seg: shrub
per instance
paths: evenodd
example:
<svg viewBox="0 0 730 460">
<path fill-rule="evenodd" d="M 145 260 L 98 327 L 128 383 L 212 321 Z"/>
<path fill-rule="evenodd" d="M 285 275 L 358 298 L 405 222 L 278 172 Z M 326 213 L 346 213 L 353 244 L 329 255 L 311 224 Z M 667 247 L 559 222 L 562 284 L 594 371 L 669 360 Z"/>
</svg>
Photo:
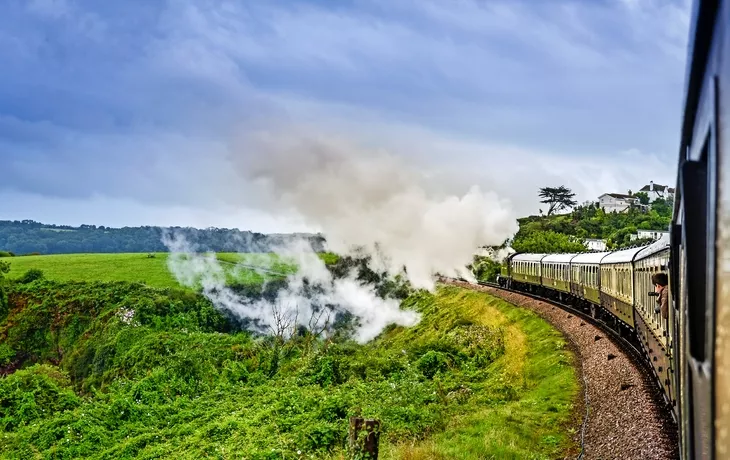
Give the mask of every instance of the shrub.
<svg viewBox="0 0 730 460">
<path fill-rule="evenodd" d="M 39 418 L 51 416 L 55 413 L 75 408 L 82 402 L 70 388 L 70 382 L 66 373 L 53 366 L 43 364 L 33 366 L 27 369 L 18 371 L 5 378 L 0 380 L 0 425 L 5 430 L 12 430 L 19 426 L 25 425 Z"/>
<path fill-rule="evenodd" d="M 19 283 L 24 284 L 30 283 L 37 280 L 44 278 L 44 272 L 39 269 L 29 269 L 19 278 L 17 280 Z"/>
<path fill-rule="evenodd" d="M 438 373 L 444 371 L 448 368 L 448 356 L 444 353 L 432 350 L 422 356 L 417 362 L 417 367 L 427 378 L 431 379 Z"/>
</svg>

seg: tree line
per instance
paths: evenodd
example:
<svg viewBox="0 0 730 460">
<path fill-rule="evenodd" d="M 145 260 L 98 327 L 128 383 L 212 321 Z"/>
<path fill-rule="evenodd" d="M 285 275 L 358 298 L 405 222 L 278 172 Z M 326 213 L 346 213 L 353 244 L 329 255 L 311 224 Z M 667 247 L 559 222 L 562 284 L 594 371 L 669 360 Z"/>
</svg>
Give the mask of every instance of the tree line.
<svg viewBox="0 0 730 460">
<path fill-rule="evenodd" d="M 148 226 L 116 228 L 92 225 L 70 226 L 45 224 L 30 220 L 21 221 L 0 221 L 0 250 L 6 255 L 84 253 L 164 252 L 168 250 L 161 241 L 163 227 Z M 235 229 L 215 228 L 200 229 L 177 227 L 169 227 L 170 230 L 183 232 L 191 243 L 198 245 L 201 249 L 219 252 L 268 252 L 276 245 L 284 243 L 289 239 L 293 239 L 294 235 L 268 235 L 260 233 Z M 306 235 L 315 251 L 324 251 L 324 238 L 320 235 Z"/>
</svg>

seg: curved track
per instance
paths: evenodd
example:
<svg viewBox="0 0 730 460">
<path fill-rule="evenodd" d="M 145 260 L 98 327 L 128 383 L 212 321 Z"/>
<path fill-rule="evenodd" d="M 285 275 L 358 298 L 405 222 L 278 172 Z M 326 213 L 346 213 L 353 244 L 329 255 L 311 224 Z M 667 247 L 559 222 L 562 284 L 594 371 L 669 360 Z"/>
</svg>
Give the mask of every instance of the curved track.
<svg viewBox="0 0 730 460">
<path fill-rule="evenodd" d="M 551 323 L 568 338 L 580 358 L 580 370 L 584 393 L 581 398 L 585 410 L 577 436 L 582 447 L 581 458 L 615 458 L 668 459 L 677 458 L 676 426 L 657 386 L 650 366 L 636 346 L 624 338 L 606 323 L 580 310 L 543 297 L 509 290 L 490 283 L 473 284 L 458 280 L 443 278 L 448 284 L 484 291 L 510 302 L 532 310 Z"/>
</svg>

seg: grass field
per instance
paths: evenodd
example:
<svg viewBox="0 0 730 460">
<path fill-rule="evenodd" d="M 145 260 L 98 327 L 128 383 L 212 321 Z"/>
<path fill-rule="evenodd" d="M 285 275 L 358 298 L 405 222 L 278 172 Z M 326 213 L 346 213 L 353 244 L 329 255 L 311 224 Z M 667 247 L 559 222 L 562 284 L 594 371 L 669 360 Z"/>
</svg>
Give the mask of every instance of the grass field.
<svg viewBox="0 0 730 460">
<path fill-rule="evenodd" d="M 406 340 L 426 341 L 436 340 L 441 328 L 432 326 L 471 322 L 503 331 L 505 343 L 504 354 L 488 367 L 489 378 L 479 385 L 472 385 L 473 395 L 465 407 L 453 415 L 444 430 L 421 442 L 400 444 L 386 447 L 383 458 L 419 460 L 434 459 L 532 459 L 576 457 L 576 443 L 572 438 L 576 431 L 571 427 L 573 410 L 579 388 L 573 364 L 575 357 L 569 350 L 561 334 L 531 311 L 519 308 L 486 294 L 453 287 L 439 288 L 434 305 L 437 309 L 428 320 L 400 334 L 391 347 L 406 346 Z"/>
<path fill-rule="evenodd" d="M 11 267 L 9 279 L 19 278 L 29 269 L 41 269 L 47 279 L 59 281 L 119 281 L 142 282 L 152 287 L 166 288 L 180 286 L 167 267 L 168 253 L 156 253 L 154 258 L 149 258 L 147 253 L 120 253 L 116 254 L 73 254 L 9 257 L 1 259 L 10 263 Z M 274 254 L 220 253 L 216 256 L 230 272 L 231 278 L 240 282 L 259 283 L 270 276 L 245 267 L 237 270 L 233 269 L 237 263 L 269 269 L 274 272 L 291 273 L 295 268 Z M 321 254 L 320 257 L 327 263 L 331 263 L 337 258 L 331 254 Z"/>
</svg>

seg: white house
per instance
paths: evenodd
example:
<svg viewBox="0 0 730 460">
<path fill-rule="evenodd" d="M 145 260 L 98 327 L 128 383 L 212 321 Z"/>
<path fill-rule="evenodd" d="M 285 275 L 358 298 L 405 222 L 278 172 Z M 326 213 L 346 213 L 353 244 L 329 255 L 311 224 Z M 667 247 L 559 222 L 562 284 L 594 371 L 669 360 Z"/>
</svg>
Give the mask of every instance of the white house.
<svg viewBox="0 0 730 460">
<path fill-rule="evenodd" d="M 584 244 L 587 249 L 595 251 L 604 251 L 607 249 L 606 240 L 602 239 L 585 239 Z"/>
<path fill-rule="evenodd" d="M 630 236 L 630 240 L 650 238 L 654 240 L 657 240 L 665 236 L 668 236 L 670 232 L 669 231 L 653 230 L 638 230 L 637 233 Z"/>
<path fill-rule="evenodd" d="M 638 203 L 638 199 L 634 196 L 630 195 L 614 193 L 606 193 L 598 197 L 600 207 L 606 212 L 625 212 L 633 203 Z"/>
<path fill-rule="evenodd" d="M 659 198 L 669 199 L 668 198 L 674 199 L 674 195 L 675 189 L 667 186 L 658 184 L 654 184 L 652 180 L 650 183 L 641 188 L 639 192 L 647 193 L 650 203 L 654 201 Z"/>
</svg>

